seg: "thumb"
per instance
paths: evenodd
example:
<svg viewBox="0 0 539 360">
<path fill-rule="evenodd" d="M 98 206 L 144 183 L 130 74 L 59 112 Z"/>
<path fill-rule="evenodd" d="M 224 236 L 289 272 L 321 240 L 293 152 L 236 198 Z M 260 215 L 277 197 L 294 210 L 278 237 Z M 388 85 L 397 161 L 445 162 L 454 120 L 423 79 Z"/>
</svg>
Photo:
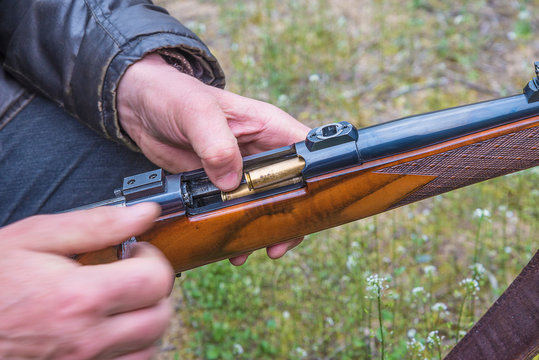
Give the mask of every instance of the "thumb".
<svg viewBox="0 0 539 360">
<path fill-rule="evenodd" d="M 128 207 L 118 207 L 106 206 L 93 209 L 53 215 L 39 215 L 15 223 L 2 230 L 4 237 L 13 245 L 36 251 L 54 253 L 65 255 L 94 251 L 118 244 L 133 236 L 140 234 L 149 228 L 160 213 L 159 205 L 153 203 L 144 203 Z"/>
<path fill-rule="evenodd" d="M 185 128 L 185 134 L 195 152 L 200 159 L 205 170 L 208 176 L 213 183 L 222 190 L 227 191 L 235 189 L 239 185 L 242 174 L 242 158 L 236 138 L 229 127 L 226 117 L 216 102 L 209 99 L 203 102 L 207 106 L 202 111 L 195 111 L 190 114 L 190 118 L 188 124 Z"/>
</svg>

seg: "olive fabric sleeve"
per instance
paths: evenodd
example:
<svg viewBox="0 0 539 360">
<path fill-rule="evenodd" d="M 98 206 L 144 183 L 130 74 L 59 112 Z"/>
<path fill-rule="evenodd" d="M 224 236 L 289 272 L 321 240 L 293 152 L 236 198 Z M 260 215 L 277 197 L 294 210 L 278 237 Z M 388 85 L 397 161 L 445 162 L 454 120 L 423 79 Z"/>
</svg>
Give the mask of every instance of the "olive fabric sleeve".
<svg viewBox="0 0 539 360">
<path fill-rule="evenodd" d="M 119 125 L 115 104 L 117 86 L 128 66 L 150 52 L 167 48 L 184 55 L 192 64 L 198 78 L 207 84 L 224 88 L 224 75 L 217 61 L 200 39 L 163 9 L 143 0 L 51 0 L 47 1 L 31 0 L 0 0 L 0 57 L 3 61 L 3 68 L 26 88 L 55 101 L 71 114 L 108 138 L 122 142 L 133 148 L 131 141 L 122 131 Z"/>
</svg>

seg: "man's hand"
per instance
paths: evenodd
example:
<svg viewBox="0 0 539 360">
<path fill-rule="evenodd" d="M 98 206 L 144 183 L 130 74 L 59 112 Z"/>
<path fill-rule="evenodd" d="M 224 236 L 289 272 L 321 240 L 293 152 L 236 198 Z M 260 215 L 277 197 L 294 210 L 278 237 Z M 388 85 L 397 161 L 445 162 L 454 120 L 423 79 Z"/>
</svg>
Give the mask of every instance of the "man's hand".
<svg viewBox="0 0 539 360">
<path fill-rule="evenodd" d="M 123 128 L 141 149 L 149 160 L 171 172 L 180 172 L 203 167 L 212 182 L 222 190 L 227 191 L 235 189 L 239 185 L 242 175 L 242 156 L 248 155 L 288 145 L 304 139 L 309 129 L 281 110 L 269 104 L 240 96 L 223 90 L 206 85 L 191 76 L 181 73 L 164 61 L 159 55 L 151 54 L 133 65 L 127 70 L 119 85 L 117 102 L 120 121 Z M 271 258 L 279 258 L 289 249 L 297 245 L 301 239 L 267 248 L 268 254 Z M 241 256 L 230 260 L 235 265 L 241 265 L 248 256 Z"/>
<path fill-rule="evenodd" d="M 93 266 L 82 266 L 69 258 L 71 254 L 93 251 L 117 244 L 148 229 L 160 212 L 156 204 L 148 203 L 126 208 L 106 207 L 64 214 L 35 216 L 0 229 L 0 246 L 2 250 L 0 261 L 0 358 L 111 359 L 149 359 L 154 351 L 154 342 L 164 333 L 173 312 L 168 298 L 173 282 L 173 272 L 168 262 L 160 252 L 149 244 L 137 244 L 132 258 L 110 264 Z"/>
</svg>

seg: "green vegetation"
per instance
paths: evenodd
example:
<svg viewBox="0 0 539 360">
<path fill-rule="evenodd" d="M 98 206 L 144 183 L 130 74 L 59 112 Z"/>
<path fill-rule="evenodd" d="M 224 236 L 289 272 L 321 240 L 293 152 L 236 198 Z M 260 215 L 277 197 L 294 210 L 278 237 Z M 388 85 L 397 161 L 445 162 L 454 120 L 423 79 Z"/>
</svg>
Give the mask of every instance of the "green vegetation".
<svg viewBox="0 0 539 360">
<path fill-rule="evenodd" d="M 463 189 L 338 228 L 308 236 L 302 245 L 278 261 L 268 260 L 262 251 L 251 256 L 244 267 L 235 268 L 225 261 L 187 272 L 176 284 L 177 315 L 163 343 L 162 359 L 440 359 L 503 291 L 538 248 L 539 220 L 539 169 L 534 169 Z M 226 69 L 229 90 L 274 103 L 312 126 L 344 119 L 363 126 L 395 118 L 519 92 L 532 73 L 532 63 L 537 57 L 539 27 L 538 0 L 518 1 L 371 0 L 352 2 L 343 0 L 233 1 L 197 1 L 204 13 L 184 20 L 209 44 Z M 183 11 L 174 12 L 176 1 L 160 1 L 182 20 Z"/>
</svg>

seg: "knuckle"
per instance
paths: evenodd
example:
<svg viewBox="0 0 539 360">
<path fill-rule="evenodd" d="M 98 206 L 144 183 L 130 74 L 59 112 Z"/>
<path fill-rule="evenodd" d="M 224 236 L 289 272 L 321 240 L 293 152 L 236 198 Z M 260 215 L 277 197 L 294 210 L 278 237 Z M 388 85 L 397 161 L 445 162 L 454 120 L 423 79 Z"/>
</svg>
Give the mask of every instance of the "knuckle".
<svg viewBox="0 0 539 360">
<path fill-rule="evenodd" d="M 99 296 L 92 291 L 78 286 L 67 286 L 63 285 L 57 290 L 55 294 L 58 307 L 61 316 L 65 318 L 97 312 L 100 303 Z"/>
<path fill-rule="evenodd" d="M 143 274 L 140 274 L 139 278 L 135 280 L 140 286 L 151 287 L 156 294 L 159 294 L 163 297 L 167 296 L 170 292 L 174 277 L 174 273 L 168 261 L 160 257 L 156 257 L 150 261 L 147 267 L 152 271 L 147 271 Z M 136 284 L 132 285 L 136 287 Z"/>
<path fill-rule="evenodd" d="M 153 277 L 155 277 L 151 273 L 143 271 L 139 271 L 132 273 L 122 281 L 122 287 L 128 292 L 134 292 L 142 290 L 147 288 L 152 285 L 154 281 Z"/>
<path fill-rule="evenodd" d="M 170 287 L 171 279 L 174 279 L 174 273 L 171 265 L 159 249 L 149 243 L 141 242 L 136 245 L 135 257 L 129 260 L 139 262 L 137 268 L 138 269 L 137 274 L 133 274 L 135 279 L 131 280 L 146 286 L 149 284 L 158 289 L 167 289 Z"/>
<path fill-rule="evenodd" d="M 173 287 L 175 275 L 173 270 L 168 261 L 166 264 L 162 264 L 160 272 L 156 278 L 158 278 L 158 282 L 157 286 L 162 292 L 164 296 L 168 296 L 172 290 L 172 285 Z"/>
<path fill-rule="evenodd" d="M 230 145 L 212 148 L 213 149 L 208 149 L 201 154 L 201 158 L 203 162 L 211 166 L 221 166 L 235 161 L 238 156 L 239 150 L 236 144 Z"/>
</svg>

